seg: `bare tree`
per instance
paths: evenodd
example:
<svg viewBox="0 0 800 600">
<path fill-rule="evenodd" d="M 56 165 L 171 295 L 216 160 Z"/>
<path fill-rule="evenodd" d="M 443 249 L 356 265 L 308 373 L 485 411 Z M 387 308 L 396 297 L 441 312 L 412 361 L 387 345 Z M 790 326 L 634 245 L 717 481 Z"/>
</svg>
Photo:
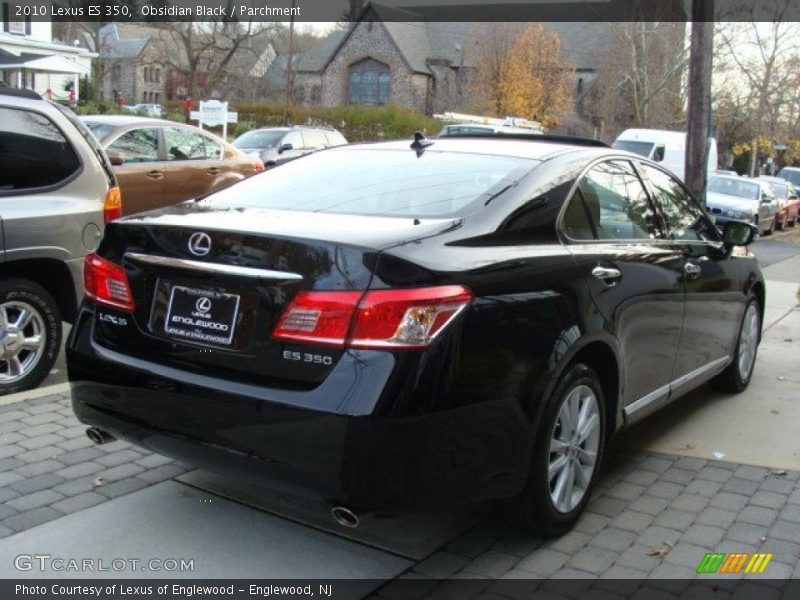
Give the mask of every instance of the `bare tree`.
<svg viewBox="0 0 800 600">
<path fill-rule="evenodd" d="M 217 84 L 222 87 L 229 74 L 229 68 L 235 64 L 234 59 L 239 52 L 247 48 L 248 43 L 264 33 L 269 24 L 250 21 L 248 22 L 178 22 L 161 24 L 158 42 L 163 45 L 163 54 L 170 68 L 184 75 L 190 95 L 198 98 L 200 77 L 206 90 L 212 90 Z"/>
<path fill-rule="evenodd" d="M 800 62 L 800 24 L 784 21 L 783 17 L 789 7 L 789 0 L 780 0 L 771 4 L 776 18 L 773 22 L 721 23 L 717 32 L 718 42 L 725 51 L 720 55 L 716 69 L 718 94 L 730 100 L 736 105 L 745 107 L 751 122 L 750 159 L 749 172 L 751 176 L 755 175 L 758 167 L 759 147 L 764 137 L 774 140 L 782 128 L 782 123 L 797 123 L 800 98 L 796 90 L 798 81 L 797 67 Z"/>
<path fill-rule="evenodd" d="M 599 126 L 614 120 L 622 127 L 676 127 L 684 122 L 683 108 L 686 97 L 685 75 L 689 58 L 689 50 L 685 36 L 685 23 L 632 21 L 607 24 L 610 31 L 610 42 L 600 70 L 592 85 L 587 98 L 587 113 Z"/>
</svg>

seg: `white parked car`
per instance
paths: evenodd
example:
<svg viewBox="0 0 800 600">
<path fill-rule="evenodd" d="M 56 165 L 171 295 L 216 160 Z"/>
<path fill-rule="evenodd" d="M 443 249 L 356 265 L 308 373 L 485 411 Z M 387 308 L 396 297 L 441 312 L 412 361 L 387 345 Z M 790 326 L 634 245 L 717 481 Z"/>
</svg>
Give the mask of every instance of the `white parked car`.
<svg viewBox="0 0 800 600">
<path fill-rule="evenodd" d="M 725 222 L 732 220 L 742 220 L 751 222 L 757 226 L 760 233 L 772 234 L 777 226 L 778 201 L 774 190 L 769 182 L 758 179 L 750 179 L 737 176 L 717 175 L 709 180 L 706 192 L 706 201 L 707 211 L 714 216 L 715 223 L 721 231 Z"/>
<path fill-rule="evenodd" d="M 134 113 L 143 114 L 150 117 L 161 118 L 163 114 L 163 106 L 159 104 L 147 103 L 142 103 L 134 105 L 126 105 L 122 107 L 124 109 Z"/>
</svg>

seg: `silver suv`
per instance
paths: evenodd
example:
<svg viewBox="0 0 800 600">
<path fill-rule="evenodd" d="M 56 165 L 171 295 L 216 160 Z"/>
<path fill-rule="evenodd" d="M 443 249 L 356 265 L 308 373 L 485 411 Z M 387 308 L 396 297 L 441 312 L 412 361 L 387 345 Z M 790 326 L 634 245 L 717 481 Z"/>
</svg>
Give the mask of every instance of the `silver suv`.
<svg viewBox="0 0 800 600">
<path fill-rule="evenodd" d="M 83 256 L 95 249 L 101 237 L 105 221 L 118 216 L 121 206 L 119 191 L 107 158 L 92 136 L 70 111 L 31 92 L 0 85 L 0 395 L 36 387 L 49 373 L 61 347 L 62 321 L 72 322 L 83 293 Z"/>
</svg>

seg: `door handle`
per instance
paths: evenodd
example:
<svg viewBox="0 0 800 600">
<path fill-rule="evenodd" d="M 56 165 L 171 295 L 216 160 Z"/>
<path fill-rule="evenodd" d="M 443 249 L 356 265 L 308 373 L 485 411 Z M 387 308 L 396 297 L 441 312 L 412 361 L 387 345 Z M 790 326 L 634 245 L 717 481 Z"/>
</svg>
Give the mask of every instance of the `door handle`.
<svg viewBox="0 0 800 600">
<path fill-rule="evenodd" d="M 154 179 L 159 179 L 163 177 L 163 173 L 159 171 L 155 170 L 149 172 L 145 175 L 149 178 Z"/>
<path fill-rule="evenodd" d="M 622 274 L 618 269 L 614 268 L 609 268 L 598 266 L 592 270 L 592 275 L 596 278 L 605 281 L 609 285 L 613 285 L 616 283 L 614 280 L 621 278 Z"/>
<path fill-rule="evenodd" d="M 210 175 L 215 176 L 221 173 L 221 169 L 214 167 L 209 169 L 208 169 L 207 173 Z"/>
<path fill-rule="evenodd" d="M 684 270 L 687 275 L 693 278 L 697 277 L 701 273 L 702 269 L 700 266 L 695 264 L 691 262 L 686 262 L 684 266 Z"/>
</svg>

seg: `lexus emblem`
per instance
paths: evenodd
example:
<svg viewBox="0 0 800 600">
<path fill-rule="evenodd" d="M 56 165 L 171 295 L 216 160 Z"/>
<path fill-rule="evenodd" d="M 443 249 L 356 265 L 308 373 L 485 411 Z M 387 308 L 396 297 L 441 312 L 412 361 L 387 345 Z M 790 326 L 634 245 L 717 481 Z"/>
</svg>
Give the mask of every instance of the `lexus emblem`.
<svg viewBox="0 0 800 600">
<path fill-rule="evenodd" d="M 190 252 L 196 256 L 205 256 L 210 252 L 211 246 L 211 240 L 208 234 L 201 232 L 196 232 L 190 236 L 188 243 L 188 248 Z"/>
<path fill-rule="evenodd" d="M 196 303 L 196 308 L 198 312 L 204 313 L 208 313 L 211 308 L 212 304 L 210 299 L 206 297 L 200 297 Z"/>
</svg>

